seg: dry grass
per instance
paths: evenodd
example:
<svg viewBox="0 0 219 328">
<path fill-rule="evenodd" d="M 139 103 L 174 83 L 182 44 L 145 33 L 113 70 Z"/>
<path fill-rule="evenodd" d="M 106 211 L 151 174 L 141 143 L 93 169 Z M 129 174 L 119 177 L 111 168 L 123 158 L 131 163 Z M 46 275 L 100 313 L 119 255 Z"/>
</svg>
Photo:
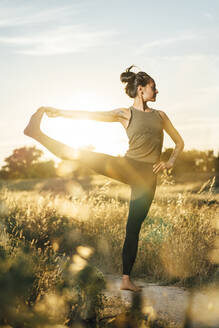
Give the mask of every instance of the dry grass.
<svg viewBox="0 0 219 328">
<path fill-rule="evenodd" d="M 94 176 L 88 186 L 81 187 L 80 183 L 69 179 L 52 179 L 45 181 L 32 181 L 34 185 L 30 191 L 31 181 L 23 181 L 2 187 L 1 192 L 1 213 L 8 217 L 15 215 L 15 224 L 22 238 L 29 238 L 28 240 L 36 245 L 51 247 L 55 243 L 56 251 L 67 254 L 73 254 L 77 244 L 90 246 L 95 250 L 91 261 L 106 273 L 121 272 L 121 251 L 125 235 L 125 229 L 128 213 L 130 190 L 128 186 L 100 176 Z M 214 180 L 210 180 L 208 191 L 202 191 L 198 183 L 186 185 L 174 185 L 174 181 L 168 176 L 163 176 L 162 184 L 158 185 L 154 199 L 147 217 L 143 223 L 140 234 L 138 255 L 133 270 L 133 275 L 146 275 L 157 279 L 178 278 L 183 281 L 187 277 L 194 276 L 205 279 L 208 275 L 213 258 L 209 259 L 212 254 L 211 249 L 215 243 L 216 233 L 215 224 L 218 211 L 219 194 L 214 193 Z M 12 190 L 17 185 L 18 190 Z M 24 190 L 26 185 L 28 190 Z"/>
<path fill-rule="evenodd" d="M 28 304 L 33 304 L 44 295 L 49 295 L 50 299 L 45 298 L 34 311 L 42 312 L 58 300 L 50 295 L 58 286 L 63 284 L 63 273 L 68 266 L 68 273 L 76 274 L 85 268 L 88 263 L 91 267 L 96 268 L 97 276 L 101 271 L 105 273 L 120 273 L 122 268 L 121 252 L 125 235 L 125 230 L 128 213 L 130 190 L 127 186 L 101 176 L 92 176 L 92 179 L 77 181 L 65 178 L 50 179 L 46 181 L 34 180 L 25 181 L 1 182 L 0 198 L 1 236 L 0 246 L 7 254 L 10 263 L 19 254 L 21 245 L 23 250 L 27 249 L 31 254 L 30 262 L 34 275 L 34 293 L 28 296 Z M 193 284 L 202 284 L 217 278 L 219 272 L 215 269 L 219 261 L 218 250 L 218 207 L 219 197 L 214 188 L 214 178 L 207 182 L 205 186 L 191 183 L 186 185 L 176 185 L 171 177 L 163 174 L 148 215 L 141 228 L 137 258 L 133 270 L 133 276 L 145 276 L 146 280 L 168 283 L 177 282 L 183 286 L 187 286 L 189 282 Z M 60 317 L 64 318 L 67 312 L 65 303 L 60 303 L 61 312 Z M 91 289 L 82 284 L 86 291 Z M 65 297 L 69 294 L 66 288 Z"/>
</svg>

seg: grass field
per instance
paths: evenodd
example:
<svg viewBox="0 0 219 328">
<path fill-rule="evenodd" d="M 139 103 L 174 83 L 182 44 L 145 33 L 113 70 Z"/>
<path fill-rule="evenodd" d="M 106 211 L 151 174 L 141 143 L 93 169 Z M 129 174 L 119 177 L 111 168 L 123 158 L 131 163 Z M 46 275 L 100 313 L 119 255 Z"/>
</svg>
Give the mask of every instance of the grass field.
<svg viewBox="0 0 219 328">
<path fill-rule="evenodd" d="M 8 324 L 8 316 L 13 320 L 29 320 L 31 327 L 37 327 L 38 321 L 53 320 L 46 325 L 63 324 L 68 316 L 68 323 L 74 318 L 67 315 L 71 304 L 71 313 L 79 313 L 74 305 L 85 302 L 79 297 L 91 295 L 99 307 L 98 293 L 104 285 L 104 273 L 122 273 L 122 261 L 121 254 L 125 233 L 130 193 L 129 186 L 98 175 L 92 176 L 75 180 L 71 178 L 64 178 L 5 181 L 0 181 L 0 203 L 1 229 L 0 248 L 1 252 L 0 279 L 1 288 L 0 305 L 1 323 Z M 137 258 L 132 271 L 132 277 L 140 277 L 148 281 L 189 287 L 217 282 L 219 274 L 217 267 L 219 262 L 218 247 L 218 212 L 219 194 L 214 186 L 214 178 L 201 182 L 176 184 L 170 176 L 162 175 L 153 202 L 147 217 L 143 223 L 140 234 Z M 16 299 L 21 303 L 23 319 L 18 316 Z M 45 319 L 45 313 L 49 305 L 53 317 Z M 53 304 L 59 304 L 58 319 Z M 93 290 L 87 282 L 90 274 Z M 33 315 L 30 320 L 30 310 Z"/>
</svg>

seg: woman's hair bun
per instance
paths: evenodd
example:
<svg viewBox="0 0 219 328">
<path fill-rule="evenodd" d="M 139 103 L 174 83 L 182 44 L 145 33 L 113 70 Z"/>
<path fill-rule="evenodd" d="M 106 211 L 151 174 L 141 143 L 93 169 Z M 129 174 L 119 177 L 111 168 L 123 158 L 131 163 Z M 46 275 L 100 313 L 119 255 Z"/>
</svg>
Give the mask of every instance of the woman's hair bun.
<svg viewBox="0 0 219 328">
<path fill-rule="evenodd" d="M 121 73 L 120 78 L 121 82 L 124 83 L 131 83 L 135 80 L 136 76 L 136 73 L 129 71 L 136 65 L 132 65 L 128 68 L 127 68 L 125 72 Z"/>
<path fill-rule="evenodd" d="M 139 85 L 143 86 L 143 87 L 147 85 L 150 81 L 151 80 L 153 80 L 148 74 L 142 71 L 138 71 L 137 73 L 129 71 L 135 66 L 136 67 L 138 66 L 132 65 L 128 68 L 127 68 L 125 72 L 121 73 L 120 78 L 121 82 L 123 83 L 127 83 L 125 86 L 125 91 L 128 96 L 132 98 L 135 98 L 137 95 L 137 89 Z"/>
</svg>

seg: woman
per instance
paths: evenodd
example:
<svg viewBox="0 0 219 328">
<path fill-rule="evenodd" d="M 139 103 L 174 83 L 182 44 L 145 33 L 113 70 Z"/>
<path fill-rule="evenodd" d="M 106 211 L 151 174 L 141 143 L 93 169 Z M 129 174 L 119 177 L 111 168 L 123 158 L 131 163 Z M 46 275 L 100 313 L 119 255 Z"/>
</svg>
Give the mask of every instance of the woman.
<svg viewBox="0 0 219 328">
<path fill-rule="evenodd" d="M 137 73 L 131 71 L 133 65 L 120 75 L 121 82 L 126 83 L 125 90 L 128 96 L 134 99 L 133 107 L 125 108 L 118 108 L 111 111 L 99 111 L 97 112 L 61 110 L 49 107 L 40 107 L 32 116 L 29 123 L 25 129 L 24 134 L 36 140 L 61 159 L 72 160 L 79 160 L 81 164 L 96 171 L 96 173 L 104 175 L 130 185 L 131 189 L 131 195 L 128 218 L 126 228 L 126 235 L 122 251 L 123 273 L 120 289 L 122 290 L 141 291 L 140 287 L 135 285 L 130 279 L 130 275 L 137 253 L 139 234 L 142 223 L 147 215 L 155 193 L 157 181 L 157 173 L 164 169 L 168 169 L 173 168 L 176 159 L 184 147 L 184 142 L 180 135 L 174 127 L 164 111 L 148 108 L 147 101 L 155 102 L 158 91 L 156 88 L 155 81 L 146 73 L 141 71 Z M 64 144 L 45 135 L 40 129 L 40 124 L 44 111 L 50 117 L 56 117 L 58 116 L 75 119 L 89 119 L 107 122 L 120 122 L 125 129 L 129 140 L 129 148 L 124 156 L 118 157 L 86 150 L 75 150 Z M 175 143 L 175 147 L 168 161 L 160 161 L 160 157 L 163 143 L 163 129 L 167 132 Z"/>
</svg>

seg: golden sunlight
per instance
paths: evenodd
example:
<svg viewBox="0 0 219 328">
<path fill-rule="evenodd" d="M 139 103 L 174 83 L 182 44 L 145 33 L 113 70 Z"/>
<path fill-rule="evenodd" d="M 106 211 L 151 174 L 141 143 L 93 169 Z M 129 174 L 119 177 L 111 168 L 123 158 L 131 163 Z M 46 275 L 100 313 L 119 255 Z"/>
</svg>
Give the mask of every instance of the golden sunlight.
<svg viewBox="0 0 219 328">
<path fill-rule="evenodd" d="M 124 144 L 124 139 L 121 141 L 120 128 L 122 131 L 122 127 L 115 126 L 115 123 L 104 122 L 100 122 L 89 120 L 74 120 L 62 118 L 49 118 L 45 115 L 42 122 L 41 127 L 42 131 L 52 138 L 64 143 L 75 149 L 86 147 L 91 147 L 92 150 L 113 155 L 117 155 L 122 154 L 127 146 L 127 144 Z M 51 155 L 51 153 L 45 150 L 45 153 Z M 54 160 L 57 162 L 60 160 Z"/>
</svg>

